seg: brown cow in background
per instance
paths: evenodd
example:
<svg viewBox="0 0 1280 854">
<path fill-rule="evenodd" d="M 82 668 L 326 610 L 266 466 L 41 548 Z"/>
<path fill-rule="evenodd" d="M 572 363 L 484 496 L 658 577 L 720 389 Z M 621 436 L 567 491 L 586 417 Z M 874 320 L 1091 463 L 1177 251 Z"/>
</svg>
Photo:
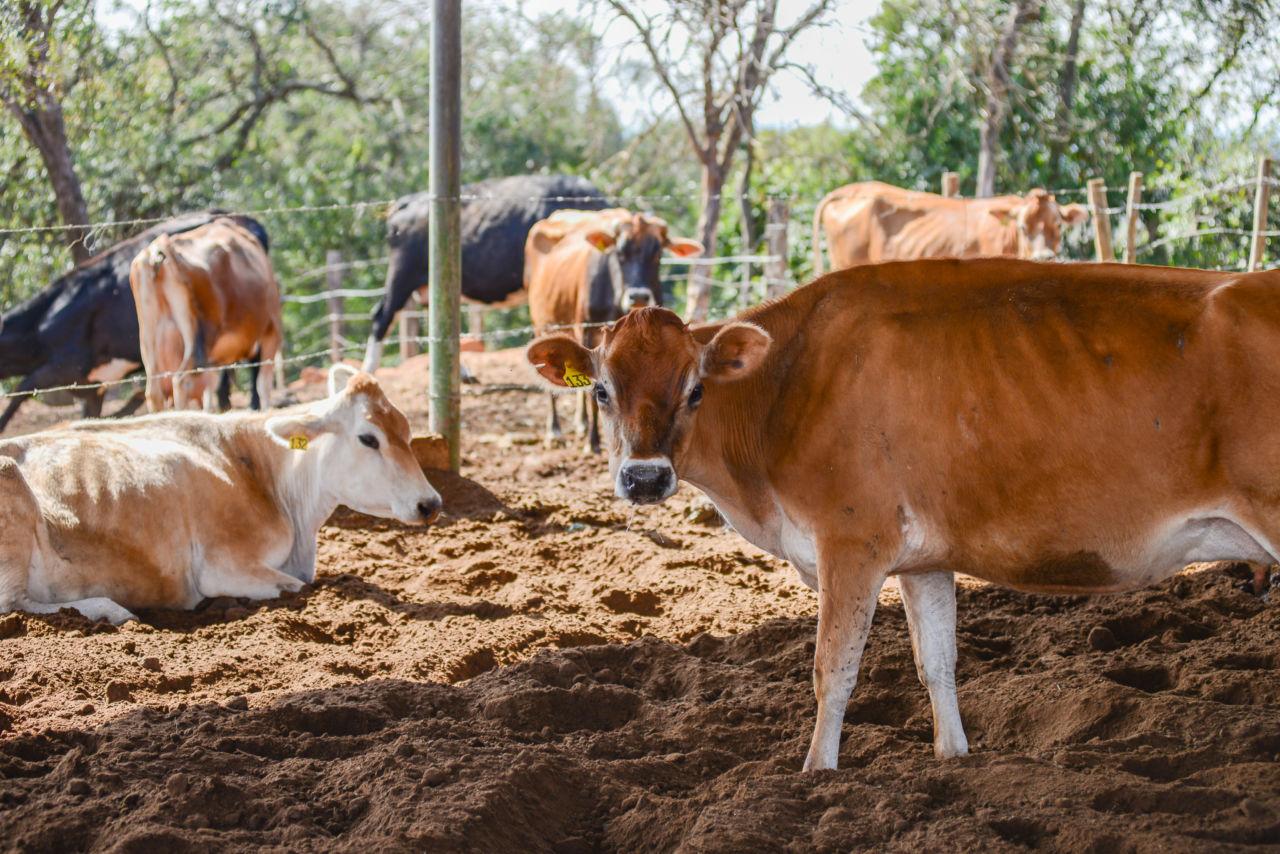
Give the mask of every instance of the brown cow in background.
<svg viewBox="0 0 1280 854">
<path fill-rule="evenodd" d="M 1087 219 L 1087 209 L 1078 204 L 1059 205 L 1054 196 L 1043 189 L 1033 189 L 1024 197 L 1012 195 L 978 199 L 947 198 L 936 194 L 908 190 L 876 181 L 845 185 L 826 195 L 815 209 L 813 231 L 814 276 L 824 273 L 820 238 L 825 230 L 833 269 L 844 269 L 860 263 L 950 257 L 960 258 L 1000 256 L 1052 261 L 1060 251 L 1064 226 L 1077 225 Z"/>
<path fill-rule="evenodd" d="M 146 397 L 150 411 L 160 411 L 171 397 L 176 409 L 183 409 L 202 397 L 206 410 L 212 410 L 216 371 L 171 378 L 163 374 L 209 366 L 227 366 L 244 359 L 271 361 L 280 350 L 282 341 L 281 293 L 265 249 L 253 234 L 229 218 L 221 217 L 204 226 L 176 235 L 161 235 L 134 257 L 129 276 L 138 314 L 141 356 L 147 373 Z M 256 392 L 262 408 L 270 407 L 272 370 L 260 370 Z"/>
<path fill-rule="evenodd" d="M 584 325 L 612 322 L 634 308 L 662 304 L 659 263 L 664 249 L 681 258 L 699 255 L 704 249 L 698 241 L 670 236 L 668 224 L 658 217 L 618 208 L 599 211 L 561 210 L 534 224 L 526 240 L 524 278 L 533 325 L 539 334 L 552 325 L 577 326 L 578 340 L 588 347 L 594 346 L 601 329 Z M 600 452 L 597 405 L 592 400 L 588 441 L 591 452 Z M 547 438 L 558 438 L 561 434 L 555 397 L 551 396 Z M 578 424 L 580 431 L 586 426 L 585 392 L 579 395 Z"/>
</svg>

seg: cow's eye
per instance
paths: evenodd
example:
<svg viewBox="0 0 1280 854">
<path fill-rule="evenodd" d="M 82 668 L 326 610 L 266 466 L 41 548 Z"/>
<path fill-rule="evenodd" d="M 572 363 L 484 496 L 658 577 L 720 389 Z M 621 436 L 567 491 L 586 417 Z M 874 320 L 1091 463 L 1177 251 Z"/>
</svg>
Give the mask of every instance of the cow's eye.
<svg viewBox="0 0 1280 854">
<path fill-rule="evenodd" d="M 364 445 L 369 448 L 376 450 L 381 446 L 378 439 L 374 434 L 361 434 L 359 437 L 359 441 Z"/>
<path fill-rule="evenodd" d="M 609 399 L 608 391 L 601 385 L 597 384 L 594 389 L 594 397 L 598 404 L 604 405 L 608 403 Z"/>
<path fill-rule="evenodd" d="M 695 385 L 688 397 L 688 404 L 691 409 L 695 409 L 701 401 L 703 396 L 703 385 L 700 383 Z"/>
</svg>

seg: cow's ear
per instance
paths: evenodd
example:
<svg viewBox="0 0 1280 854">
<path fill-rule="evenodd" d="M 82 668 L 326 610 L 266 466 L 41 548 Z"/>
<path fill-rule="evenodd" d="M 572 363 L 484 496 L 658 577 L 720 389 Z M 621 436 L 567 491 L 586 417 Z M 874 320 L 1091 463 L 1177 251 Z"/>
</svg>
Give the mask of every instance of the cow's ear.
<svg viewBox="0 0 1280 854">
<path fill-rule="evenodd" d="M 358 369 L 344 363 L 336 363 L 331 366 L 328 375 L 327 389 L 329 397 L 333 397 L 345 390 L 352 377 L 359 373 Z"/>
<path fill-rule="evenodd" d="M 771 336 L 760 327 L 749 323 L 735 322 L 722 327 L 704 348 L 701 356 L 700 373 L 704 379 L 716 381 L 734 381 L 749 375 L 759 367 L 767 354 L 772 342 Z"/>
<path fill-rule="evenodd" d="M 591 229 L 583 235 L 585 240 L 597 250 L 602 252 L 606 251 L 615 245 L 616 241 L 616 237 L 611 231 L 603 229 Z"/>
<path fill-rule="evenodd" d="M 678 257 L 694 257 L 702 254 L 704 250 L 703 244 L 695 240 L 676 237 L 678 238 L 670 238 L 667 242 L 667 249 L 674 255 Z"/>
<path fill-rule="evenodd" d="M 542 378 L 551 385 L 560 388 L 577 388 L 591 385 L 597 377 L 591 352 L 567 335 L 553 335 L 533 341 L 526 350 L 526 358 Z"/>
<path fill-rule="evenodd" d="M 312 412 L 302 412 L 272 417 L 266 422 L 265 427 L 269 437 L 279 445 L 296 450 L 306 450 L 309 443 L 319 436 L 331 430 L 331 422 L 323 415 Z"/>
<path fill-rule="evenodd" d="M 1087 219 L 1089 214 L 1088 210 L 1085 206 L 1078 203 L 1073 203 L 1060 207 L 1060 212 L 1063 219 L 1068 225 L 1073 226 L 1081 224 Z"/>
</svg>

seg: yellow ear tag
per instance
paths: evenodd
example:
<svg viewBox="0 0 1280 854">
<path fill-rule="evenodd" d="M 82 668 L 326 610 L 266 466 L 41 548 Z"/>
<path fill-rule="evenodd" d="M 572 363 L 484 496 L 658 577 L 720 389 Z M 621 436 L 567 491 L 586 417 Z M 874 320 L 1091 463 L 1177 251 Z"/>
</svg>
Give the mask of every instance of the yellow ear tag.
<svg viewBox="0 0 1280 854">
<path fill-rule="evenodd" d="M 578 371 L 571 366 L 566 365 L 563 376 L 566 386 L 573 388 L 580 388 L 588 386 L 592 384 L 592 379 L 588 376 Z"/>
<path fill-rule="evenodd" d="M 309 441 L 307 437 L 302 435 L 294 435 L 289 438 L 289 446 L 291 450 L 301 451 L 305 451 L 308 449 Z"/>
</svg>

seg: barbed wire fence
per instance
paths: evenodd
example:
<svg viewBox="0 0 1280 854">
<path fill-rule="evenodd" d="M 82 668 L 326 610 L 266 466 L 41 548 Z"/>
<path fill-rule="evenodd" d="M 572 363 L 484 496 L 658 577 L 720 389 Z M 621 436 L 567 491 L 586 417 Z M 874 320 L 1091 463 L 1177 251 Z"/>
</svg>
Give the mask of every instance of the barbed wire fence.
<svg viewBox="0 0 1280 854">
<path fill-rule="evenodd" d="M 808 252 L 791 250 L 791 243 L 801 244 L 808 231 L 808 220 L 820 200 L 779 194 L 770 198 L 770 216 L 764 237 L 769 251 L 697 258 L 663 258 L 664 268 L 683 268 L 660 277 L 664 287 L 695 281 L 722 294 L 713 303 L 715 316 L 727 316 L 758 301 L 784 292 L 798 284 L 791 272 L 795 259 L 807 258 Z M 308 283 L 323 278 L 332 283 L 346 273 L 386 265 L 390 256 L 334 261 L 332 253 L 325 264 L 306 269 L 283 280 L 284 303 L 299 305 L 327 303 L 329 310 L 292 330 L 293 337 L 304 339 L 326 325 L 331 331 L 329 346 L 267 362 L 241 362 L 235 367 L 273 367 L 318 365 L 360 353 L 368 335 L 347 335 L 371 320 L 370 314 L 346 311 L 347 299 L 368 305 L 385 295 L 385 287 L 359 288 L 330 287 L 307 293 Z M 1095 225 L 1119 215 L 1132 219 L 1143 212 L 1181 214 L 1193 223 L 1198 221 L 1192 212 L 1199 202 L 1252 189 L 1260 198 L 1280 186 L 1280 180 L 1263 171 L 1257 177 L 1232 179 L 1153 201 L 1134 200 L 1132 190 L 1121 187 L 1068 187 L 1051 190 L 1057 196 L 1092 196 Z M 520 343 L 539 331 L 583 329 L 583 325 L 551 327 L 538 331 L 529 323 L 484 330 L 486 317 L 499 313 L 510 314 L 520 308 L 469 305 L 469 323 L 462 337 L 481 346 Z M 1252 244 L 1280 237 L 1280 230 L 1265 228 L 1266 210 L 1252 229 L 1213 225 L 1185 229 L 1125 248 L 1129 255 L 1146 256 L 1170 244 L 1212 236 L 1249 238 Z M 223 212 L 227 215 L 274 217 L 306 213 L 349 210 L 359 215 L 391 206 L 393 199 L 316 205 L 278 206 Z M 147 378 L 133 374 L 122 379 L 68 384 L 27 390 L 0 392 L 0 400 L 144 384 Z M 405 306 L 399 336 L 387 336 L 403 360 L 434 341 L 416 333 L 416 324 L 425 320 L 426 312 Z M 676 194 L 607 195 L 612 203 L 649 211 L 665 202 L 699 199 L 697 192 Z M 567 206 L 600 200 L 598 196 L 529 197 L 463 194 L 458 197 L 462 202 L 553 202 Z M 86 228 L 104 235 L 109 229 L 147 227 L 168 221 L 172 216 L 97 221 Z M 54 225 L 0 228 L 0 238 L 81 229 L 86 226 Z M 162 373 L 158 377 L 170 379 L 225 370 L 228 365 Z M 1129 193 L 1127 205 L 1096 204 L 1100 197 Z M 718 278 L 716 272 L 731 267 L 737 275 Z M 507 384 L 503 387 L 537 390 L 533 385 Z M 464 394 L 485 393 L 496 389 L 467 389 Z M 808 214 L 802 221 L 791 214 Z"/>
</svg>

